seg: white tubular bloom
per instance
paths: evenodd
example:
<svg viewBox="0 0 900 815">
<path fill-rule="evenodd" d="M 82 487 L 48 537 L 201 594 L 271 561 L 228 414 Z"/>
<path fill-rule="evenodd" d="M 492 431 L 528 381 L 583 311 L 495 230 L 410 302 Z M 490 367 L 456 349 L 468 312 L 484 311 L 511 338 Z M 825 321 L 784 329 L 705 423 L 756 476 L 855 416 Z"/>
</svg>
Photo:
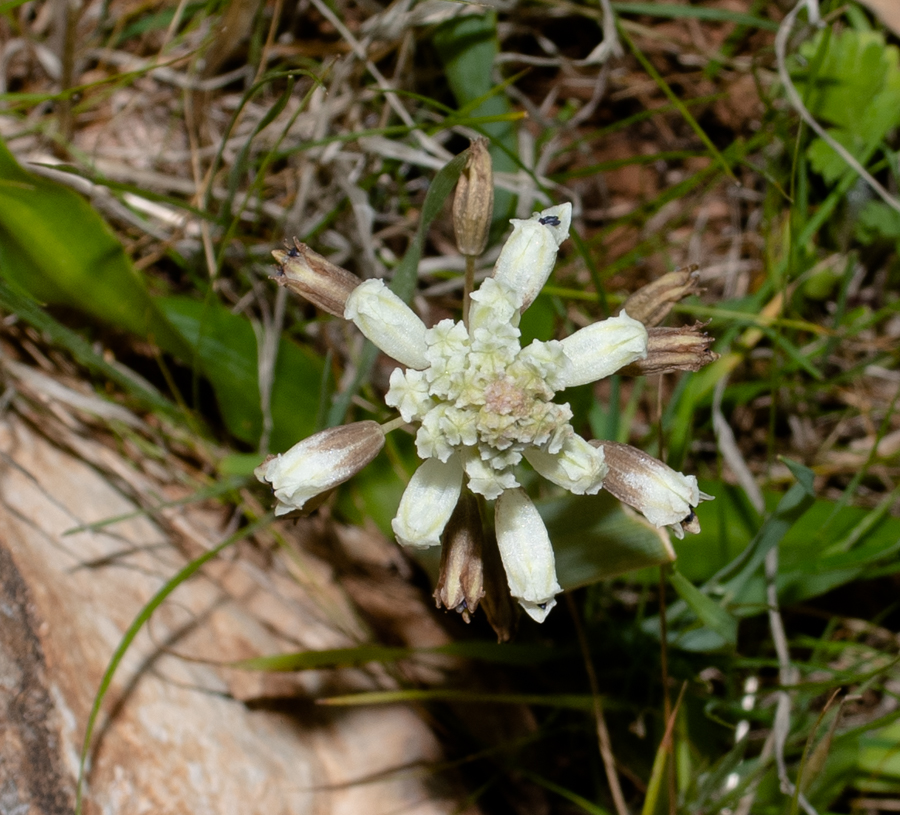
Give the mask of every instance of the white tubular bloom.
<svg viewBox="0 0 900 815">
<path fill-rule="evenodd" d="M 554 596 L 562 591 L 556 578 L 554 553 L 545 526 L 537 510 L 525 492 L 521 488 L 505 491 L 496 502 L 495 517 L 497 541 L 512 596 L 516 598 L 527 614 L 538 622 L 543 622 L 556 603 Z"/>
<path fill-rule="evenodd" d="M 536 448 L 524 450 L 524 456 L 540 475 L 550 481 L 577 495 L 595 495 L 602 487 L 604 478 L 608 471 L 602 449 L 595 447 L 573 432 L 565 441 L 560 451 L 555 455 Z"/>
<path fill-rule="evenodd" d="M 602 486 L 618 499 L 641 512 L 651 523 L 658 527 L 669 526 L 679 539 L 684 538 L 684 531 L 699 532 L 699 524 L 693 511 L 702 500 L 712 500 L 712 497 L 699 490 L 696 477 L 678 472 L 644 452 L 629 445 L 606 441 L 593 441 L 593 445 L 604 450 L 609 472 Z"/>
<path fill-rule="evenodd" d="M 380 452 L 384 443 L 384 432 L 376 421 L 363 421 L 322 431 L 300 442 L 284 453 L 270 458 L 253 471 L 261 482 L 270 484 L 278 501 L 275 511 L 276 517 L 302 509 L 310 499 L 334 488 L 356 474 Z"/>
<path fill-rule="evenodd" d="M 379 279 L 370 279 L 357 286 L 347 298 L 344 314 L 345 319 L 353 321 L 364 335 L 380 349 L 394 359 L 411 368 L 421 370 L 430 366 L 425 354 L 426 344 L 426 327 L 417 315 Z"/>
<path fill-rule="evenodd" d="M 529 220 L 512 219 L 513 231 L 503 248 L 491 276 L 517 293 L 520 311 L 524 311 L 534 300 L 546 282 L 555 264 L 559 246 L 568 236 L 571 223 L 572 204 L 566 203 L 534 214 Z"/>
<path fill-rule="evenodd" d="M 396 516 L 392 522 L 392 527 L 399 542 L 405 545 L 420 548 L 439 545 L 443 531 L 455 508 L 460 496 L 463 473 L 459 455 L 454 455 L 445 463 L 435 458 L 429 458 L 417 469 L 404 492 Z"/>
<path fill-rule="evenodd" d="M 648 334 L 645 326 L 623 312 L 619 316 L 607 319 L 583 328 L 560 341 L 564 351 L 573 365 L 563 374 L 565 381 L 559 387 L 566 388 L 593 382 L 611 375 L 627 365 L 647 355 Z"/>
</svg>

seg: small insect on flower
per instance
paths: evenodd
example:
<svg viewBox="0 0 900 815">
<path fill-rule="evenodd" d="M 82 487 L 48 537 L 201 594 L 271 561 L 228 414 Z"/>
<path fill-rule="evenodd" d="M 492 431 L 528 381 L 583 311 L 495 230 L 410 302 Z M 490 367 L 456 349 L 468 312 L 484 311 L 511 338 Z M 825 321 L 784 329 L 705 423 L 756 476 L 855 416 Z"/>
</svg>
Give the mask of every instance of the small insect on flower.
<svg viewBox="0 0 900 815">
<path fill-rule="evenodd" d="M 538 219 L 539 223 L 543 225 L 550 226 L 559 226 L 561 222 L 557 216 L 546 216 Z"/>
</svg>

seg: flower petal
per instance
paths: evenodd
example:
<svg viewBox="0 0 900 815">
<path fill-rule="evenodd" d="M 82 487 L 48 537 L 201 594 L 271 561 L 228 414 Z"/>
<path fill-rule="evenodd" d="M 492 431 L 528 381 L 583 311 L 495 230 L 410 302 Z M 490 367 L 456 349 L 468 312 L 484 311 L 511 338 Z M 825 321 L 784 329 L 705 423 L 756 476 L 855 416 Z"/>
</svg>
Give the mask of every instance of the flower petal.
<svg viewBox="0 0 900 815">
<path fill-rule="evenodd" d="M 495 515 L 497 541 L 511 593 L 518 601 L 528 615 L 538 622 L 542 622 L 556 603 L 554 596 L 562 591 L 556 577 L 554 553 L 543 521 L 527 494 L 522 489 L 506 490 L 497 501 Z"/>
<path fill-rule="evenodd" d="M 400 544 L 416 547 L 428 547 L 440 544 L 442 533 L 456 506 L 461 490 L 463 471 L 458 454 L 454 455 L 445 463 L 435 459 L 428 459 L 417 469 L 403 494 L 396 517 L 392 520 L 392 527 Z"/>
<path fill-rule="evenodd" d="M 345 319 L 353 321 L 364 335 L 380 349 L 394 359 L 409 367 L 420 370 L 427 368 L 429 363 L 425 355 L 426 343 L 426 327 L 416 314 L 379 279 L 368 279 L 355 288 L 347 298 L 344 314 Z"/>
<path fill-rule="evenodd" d="M 275 511 L 276 517 L 302 509 L 310 499 L 339 485 L 357 473 L 379 453 L 384 443 L 384 432 L 378 423 L 373 421 L 363 421 L 347 425 L 326 429 L 296 444 L 285 453 L 272 457 L 255 469 L 254 473 L 259 480 L 272 486 L 278 502 Z"/>
<path fill-rule="evenodd" d="M 609 471 L 603 483 L 605 488 L 621 501 L 638 510 L 653 524 L 658 527 L 669 526 L 679 539 L 683 538 L 685 530 L 699 532 L 699 524 L 693 510 L 702 500 L 712 500 L 711 496 L 699 491 L 696 477 L 692 475 L 687 476 L 674 470 L 646 453 L 629 445 L 607 441 L 594 441 L 590 443 L 604 450 Z"/>
<path fill-rule="evenodd" d="M 524 456 L 540 475 L 576 495 L 595 495 L 601 488 L 608 468 L 605 462 L 602 448 L 596 448 L 573 432 L 565 441 L 560 451 L 554 455 L 536 448 L 524 450 Z"/>
<path fill-rule="evenodd" d="M 623 312 L 619 316 L 598 322 L 580 330 L 560 341 L 572 364 L 562 375 L 561 389 L 593 382 L 611 375 L 623 367 L 646 356 L 648 337 L 646 327 Z"/>
<path fill-rule="evenodd" d="M 559 246 L 568 236 L 571 220 L 571 203 L 565 203 L 534 214 L 529 220 L 512 219 L 513 231 L 503 248 L 491 276 L 517 293 L 520 311 L 524 311 L 534 300 L 546 282 L 555 264 Z"/>
</svg>

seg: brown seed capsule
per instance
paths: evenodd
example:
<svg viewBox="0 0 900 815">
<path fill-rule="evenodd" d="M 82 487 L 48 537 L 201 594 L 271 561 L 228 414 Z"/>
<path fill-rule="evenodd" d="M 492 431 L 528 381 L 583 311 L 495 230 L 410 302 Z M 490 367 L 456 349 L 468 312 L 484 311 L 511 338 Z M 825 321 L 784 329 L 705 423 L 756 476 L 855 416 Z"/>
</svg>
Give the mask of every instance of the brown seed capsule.
<svg viewBox="0 0 900 815">
<path fill-rule="evenodd" d="M 343 317 L 345 304 L 348 296 L 362 281 L 350 272 L 332 263 L 294 238 L 295 247 L 288 250 L 274 250 L 272 254 L 279 266 L 273 279 L 308 300 L 319 308 L 335 316 Z"/>
<path fill-rule="evenodd" d="M 647 357 L 632 363 L 619 371 L 619 374 L 630 376 L 645 376 L 662 374 L 680 371 L 698 371 L 706 365 L 718 359 L 719 355 L 710 349 L 713 338 L 700 330 L 705 326 L 701 323 L 696 323 L 692 326 L 672 327 L 652 327 L 648 329 Z"/>
<path fill-rule="evenodd" d="M 466 164 L 458 180 L 453 205 L 453 219 L 457 246 L 462 255 L 475 256 L 482 254 L 486 246 L 493 213 L 494 192 L 491 160 L 486 138 L 478 138 L 471 143 Z"/>
<path fill-rule="evenodd" d="M 476 499 L 471 493 L 464 490 L 443 534 L 440 573 L 434 596 L 438 608 L 454 609 L 462 615 L 467 624 L 484 596 L 483 564 L 482 560 L 483 542 L 483 527 Z"/>
<path fill-rule="evenodd" d="M 693 264 L 676 271 L 668 273 L 642 287 L 627 298 L 621 309 L 629 316 L 649 327 L 659 325 L 667 316 L 676 302 L 691 294 L 700 291 L 697 287 L 699 280 L 698 266 Z"/>
</svg>

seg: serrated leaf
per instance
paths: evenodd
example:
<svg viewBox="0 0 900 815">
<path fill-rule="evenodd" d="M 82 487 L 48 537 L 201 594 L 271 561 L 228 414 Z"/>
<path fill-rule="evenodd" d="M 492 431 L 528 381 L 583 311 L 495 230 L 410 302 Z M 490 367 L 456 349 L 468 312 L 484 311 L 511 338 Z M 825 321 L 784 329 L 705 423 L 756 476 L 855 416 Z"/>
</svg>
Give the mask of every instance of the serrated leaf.
<svg viewBox="0 0 900 815">
<path fill-rule="evenodd" d="M 820 121 L 830 125 L 829 134 L 858 158 L 862 158 L 892 130 L 900 124 L 900 49 L 887 43 L 882 32 L 847 29 L 842 32 L 823 31 L 802 46 L 799 53 L 813 66 L 812 75 L 797 76 L 796 83 L 810 112 Z M 810 146 L 808 154 L 812 167 L 832 184 L 846 172 L 846 164 L 828 144 L 816 138 Z"/>
</svg>

